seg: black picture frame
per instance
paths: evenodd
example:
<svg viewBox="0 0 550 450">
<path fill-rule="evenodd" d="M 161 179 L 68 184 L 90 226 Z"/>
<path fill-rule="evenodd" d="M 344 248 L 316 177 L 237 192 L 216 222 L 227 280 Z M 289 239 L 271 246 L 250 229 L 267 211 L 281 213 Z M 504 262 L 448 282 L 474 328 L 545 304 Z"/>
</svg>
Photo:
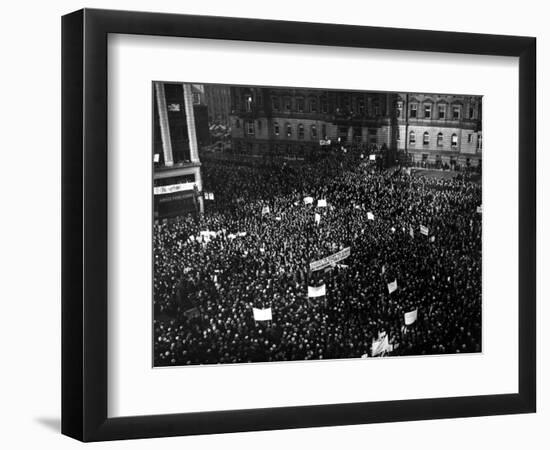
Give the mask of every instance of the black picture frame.
<svg viewBox="0 0 550 450">
<path fill-rule="evenodd" d="M 341 425 L 536 412 L 536 38 L 529 37 L 477 34 L 234 18 L 84 9 L 62 17 L 62 433 L 83 441 L 91 441 Z M 107 380 L 107 121 L 107 37 L 110 33 L 353 47 L 508 56 L 519 57 L 519 284 L 518 297 L 519 319 L 519 393 L 508 394 L 306 406 L 107 418 L 108 385 Z"/>
</svg>

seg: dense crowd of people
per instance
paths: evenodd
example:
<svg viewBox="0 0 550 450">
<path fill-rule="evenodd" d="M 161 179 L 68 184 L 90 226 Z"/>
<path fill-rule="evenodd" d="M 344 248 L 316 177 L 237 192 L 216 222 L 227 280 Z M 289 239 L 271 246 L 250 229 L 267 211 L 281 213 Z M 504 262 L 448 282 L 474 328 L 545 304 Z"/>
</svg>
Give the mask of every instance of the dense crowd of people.
<svg viewBox="0 0 550 450">
<path fill-rule="evenodd" d="M 398 168 L 375 170 L 368 161 L 351 155 L 336 155 L 311 164 L 276 163 L 247 165 L 231 161 L 206 162 L 202 167 L 204 190 L 214 193 L 214 201 L 207 201 L 204 214 L 183 216 L 154 225 L 154 366 L 371 357 L 371 343 L 384 331 L 393 345 L 390 355 L 422 355 L 481 351 L 481 213 L 481 185 L 463 178 L 427 178 Z M 351 256 L 322 270 L 310 271 L 310 263 L 349 247 Z M 255 322 L 252 308 L 272 308 L 272 321 Z M 308 298 L 308 286 L 326 286 L 326 296 Z M 411 325 L 404 324 L 404 314 L 417 309 L 418 319 Z M 396 280 L 398 289 L 390 293 L 387 285 Z M 328 207 L 317 207 L 318 199 L 325 199 Z M 303 201 L 308 195 L 315 200 L 310 205 Z"/>
</svg>

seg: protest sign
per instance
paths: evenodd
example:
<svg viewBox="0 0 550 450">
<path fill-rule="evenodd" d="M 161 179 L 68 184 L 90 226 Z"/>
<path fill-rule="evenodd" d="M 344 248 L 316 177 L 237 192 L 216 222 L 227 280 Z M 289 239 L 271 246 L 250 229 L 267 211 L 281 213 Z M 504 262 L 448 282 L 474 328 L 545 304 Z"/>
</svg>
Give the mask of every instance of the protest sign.
<svg viewBox="0 0 550 450">
<path fill-rule="evenodd" d="M 393 351 L 393 345 L 389 343 L 388 335 L 385 332 L 380 338 L 380 334 L 378 339 L 373 341 L 371 347 L 371 356 L 384 355 L 385 353 Z"/>
<path fill-rule="evenodd" d="M 272 312 L 271 308 L 260 309 L 258 308 L 253 308 L 253 312 L 254 320 L 257 321 L 271 321 L 272 319 Z"/>
<path fill-rule="evenodd" d="M 418 309 L 415 309 L 415 310 L 405 313 L 404 316 L 405 325 L 410 325 L 414 323 L 417 319 Z"/>
<path fill-rule="evenodd" d="M 336 263 L 350 256 L 350 247 L 347 247 L 342 250 L 334 254 L 314 262 L 310 263 L 310 270 L 313 271 L 320 270 L 334 263 Z"/>
<path fill-rule="evenodd" d="M 311 286 L 308 286 L 308 297 L 313 298 L 321 297 L 326 295 L 326 286 L 324 283 L 323 285 L 315 287 Z"/>
</svg>

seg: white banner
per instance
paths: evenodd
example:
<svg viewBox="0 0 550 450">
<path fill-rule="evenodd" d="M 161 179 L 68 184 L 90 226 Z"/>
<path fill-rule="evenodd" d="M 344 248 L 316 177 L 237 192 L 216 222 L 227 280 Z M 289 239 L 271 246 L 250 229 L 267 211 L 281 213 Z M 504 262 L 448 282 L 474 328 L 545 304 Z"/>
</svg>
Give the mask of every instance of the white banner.
<svg viewBox="0 0 550 450">
<path fill-rule="evenodd" d="M 315 215 L 314 220 L 317 225 L 319 224 L 321 219 L 321 215 L 317 213 L 315 213 Z"/>
<path fill-rule="evenodd" d="M 254 320 L 257 321 L 271 321 L 272 319 L 272 312 L 271 308 L 262 309 L 254 308 L 253 307 L 253 312 Z"/>
<path fill-rule="evenodd" d="M 327 204 L 326 199 L 319 199 L 317 202 L 317 207 L 327 207 Z"/>
<path fill-rule="evenodd" d="M 417 319 L 418 311 L 418 309 L 415 309 L 415 310 L 408 312 L 404 314 L 405 325 L 410 325 L 414 323 Z"/>
<path fill-rule="evenodd" d="M 331 140 L 320 140 L 319 142 L 321 146 L 329 145 L 331 144 Z"/>
<path fill-rule="evenodd" d="M 374 220 L 374 214 L 371 212 L 367 212 L 367 219 L 370 220 Z"/>
<path fill-rule="evenodd" d="M 313 271 L 320 270 L 330 265 L 338 262 L 350 256 L 350 247 L 348 247 L 334 254 L 314 262 L 310 263 L 310 270 Z"/>
<path fill-rule="evenodd" d="M 370 156 L 369 154 L 369 160 L 374 161 L 376 160 L 376 156 L 375 154 L 371 154 Z"/>
<path fill-rule="evenodd" d="M 304 197 L 304 199 L 303 199 L 305 204 L 312 204 L 313 202 L 313 198 L 309 196 L 308 197 Z"/>
<path fill-rule="evenodd" d="M 160 154 L 156 153 L 158 154 L 154 154 L 154 162 L 157 163 L 160 161 Z"/>
<path fill-rule="evenodd" d="M 162 186 L 154 186 L 154 195 L 159 195 L 172 193 L 182 191 L 193 190 L 195 186 L 195 182 L 187 182 L 189 183 L 184 183 Z"/>
<path fill-rule="evenodd" d="M 390 294 L 397 290 L 397 282 L 396 280 L 392 281 L 394 282 L 388 283 L 387 287 L 388 287 L 389 294 Z"/>
<path fill-rule="evenodd" d="M 326 286 L 324 283 L 323 285 L 316 287 L 308 286 L 308 297 L 316 298 L 317 297 L 325 296 L 326 294 Z"/>
<path fill-rule="evenodd" d="M 262 208 L 262 212 L 261 210 L 262 215 L 268 214 L 270 211 L 270 210 L 269 206 L 265 206 L 263 207 Z"/>
<path fill-rule="evenodd" d="M 420 233 L 426 236 L 428 236 L 429 232 L 429 231 L 428 227 L 421 225 L 420 226 Z"/>
</svg>

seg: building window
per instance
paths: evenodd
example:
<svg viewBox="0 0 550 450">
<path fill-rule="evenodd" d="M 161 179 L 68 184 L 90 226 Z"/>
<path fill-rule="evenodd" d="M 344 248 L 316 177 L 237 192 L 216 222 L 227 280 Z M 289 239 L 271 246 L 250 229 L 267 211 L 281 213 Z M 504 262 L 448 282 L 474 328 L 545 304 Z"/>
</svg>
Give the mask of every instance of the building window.
<svg viewBox="0 0 550 450">
<path fill-rule="evenodd" d="M 458 144 L 458 136 L 456 134 L 452 134 L 451 139 L 451 147 L 453 148 L 457 148 Z"/>
<path fill-rule="evenodd" d="M 423 145 L 428 145 L 429 143 L 429 134 L 427 131 L 423 133 Z"/>
<path fill-rule="evenodd" d="M 438 105 L 438 119 L 445 119 L 446 107 L 445 105 Z"/>
<path fill-rule="evenodd" d="M 437 136 L 437 146 L 443 146 L 443 135 L 440 131 Z"/>
<path fill-rule="evenodd" d="M 344 95 L 343 100 L 343 108 L 347 113 L 350 109 L 350 98 L 348 95 Z"/>
<path fill-rule="evenodd" d="M 416 140 L 415 139 L 415 133 L 414 131 L 410 131 L 409 136 L 409 144 L 411 145 L 415 145 Z"/>
<path fill-rule="evenodd" d="M 470 132 L 467 136 L 467 141 L 468 143 L 472 143 L 473 139 L 473 134 L 471 133 Z"/>
<path fill-rule="evenodd" d="M 291 111 L 291 101 L 290 97 L 285 97 L 284 100 L 284 107 L 285 111 Z"/>
<path fill-rule="evenodd" d="M 322 127 L 322 133 L 323 139 L 326 139 L 327 137 L 327 133 L 326 124 L 323 124 Z"/>
<path fill-rule="evenodd" d="M 313 98 L 311 98 L 309 103 L 310 111 L 311 112 L 317 112 L 317 99 Z"/>
<path fill-rule="evenodd" d="M 291 124 L 287 123 L 286 126 L 286 133 L 288 137 L 291 137 L 292 135 L 292 129 Z"/>
<path fill-rule="evenodd" d="M 304 99 L 302 98 L 296 98 L 296 108 L 298 112 L 304 112 Z"/>
<path fill-rule="evenodd" d="M 377 103 L 375 103 L 374 106 L 374 114 L 375 116 L 379 116 L 380 114 L 380 105 Z"/>
<path fill-rule="evenodd" d="M 469 109 L 469 117 L 470 119 L 474 119 L 474 109 L 475 108 L 471 107 Z"/>
<path fill-rule="evenodd" d="M 262 123 L 261 120 L 258 120 L 257 123 L 257 127 L 259 132 L 260 132 L 262 127 Z"/>
<path fill-rule="evenodd" d="M 460 119 L 460 106 L 456 105 L 452 107 L 453 115 L 453 119 L 458 120 L 456 119 Z"/>
<path fill-rule="evenodd" d="M 403 103 L 402 101 L 398 101 L 396 104 L 396 112 L 397 118 L 398 118 L 402 117 Z"/>
<path fill-rule="evenodd" d="M 251 112 L 252 110 L 252 97 L 250 94 L 246 94 L 248 95 L 245 95 L 245 109 L 247 112 Z"/>
<path fill-rule="evenodd" d="M 480 135 L 478 135 L 477 146 L 478 150 L 481 150 L 482 148 L 482 136 Z"/>
<path fill-rule="evenodd" d="M 417 113 L 418 105 L 416 104 L 411 104 L 410 107 L 410 118 L 417 118 Z"/>
<path fill-rule="evenodd" d="M 300 139 L 304 139 L 304 126 L 303 124 L 299 124 L 298 127 L 298 138 Z"/>
<path fill-rule="evenodd" d="M 274 134 L 277 136 L 279 136 L 280 130 L 278 122 L 274 122 Z"/>
<path fill-rule="evenodd" d="M 240 121 L 241 120 L 237 119 L 236 118 L 235 125 L 237 129 L 240 128 Z"/>
<path fill-rule="evenodd" d="M 430 104 L 425 104 L 424 107 L 424 118 L 427 119 L 431 119 L 432 105 Z"/>
<path fill-rule="evenodd" d="M 279 97 L 272 97 L 272 109 L 276 111 L 279 111 L 280 109 L 280 101 Z"/>
<path fill-rule="evenodd" d="M 317 137 L 317 132 L 316 125 L 311 125 L 311 135 L 312 139 L 316 139 Z"/>
<path fill-rule="evenodd" d="M 247 134 L 252 135 L 254 134 L 254 121 L 247 121 Z"/>
<path fill-rule="evenodd" d="M 196 104 L 200 104 L 200 94 L 195 92 L 195 93 L 192 94 L 193 98 L 193 103 Z"/>
<path fill-rule="evenodd" d="M 328 113 L 328 103 L 326 99 L 327 98 L 322 98 L 321 101 L 321 112 L 324 113 Z"/>
</svg>

